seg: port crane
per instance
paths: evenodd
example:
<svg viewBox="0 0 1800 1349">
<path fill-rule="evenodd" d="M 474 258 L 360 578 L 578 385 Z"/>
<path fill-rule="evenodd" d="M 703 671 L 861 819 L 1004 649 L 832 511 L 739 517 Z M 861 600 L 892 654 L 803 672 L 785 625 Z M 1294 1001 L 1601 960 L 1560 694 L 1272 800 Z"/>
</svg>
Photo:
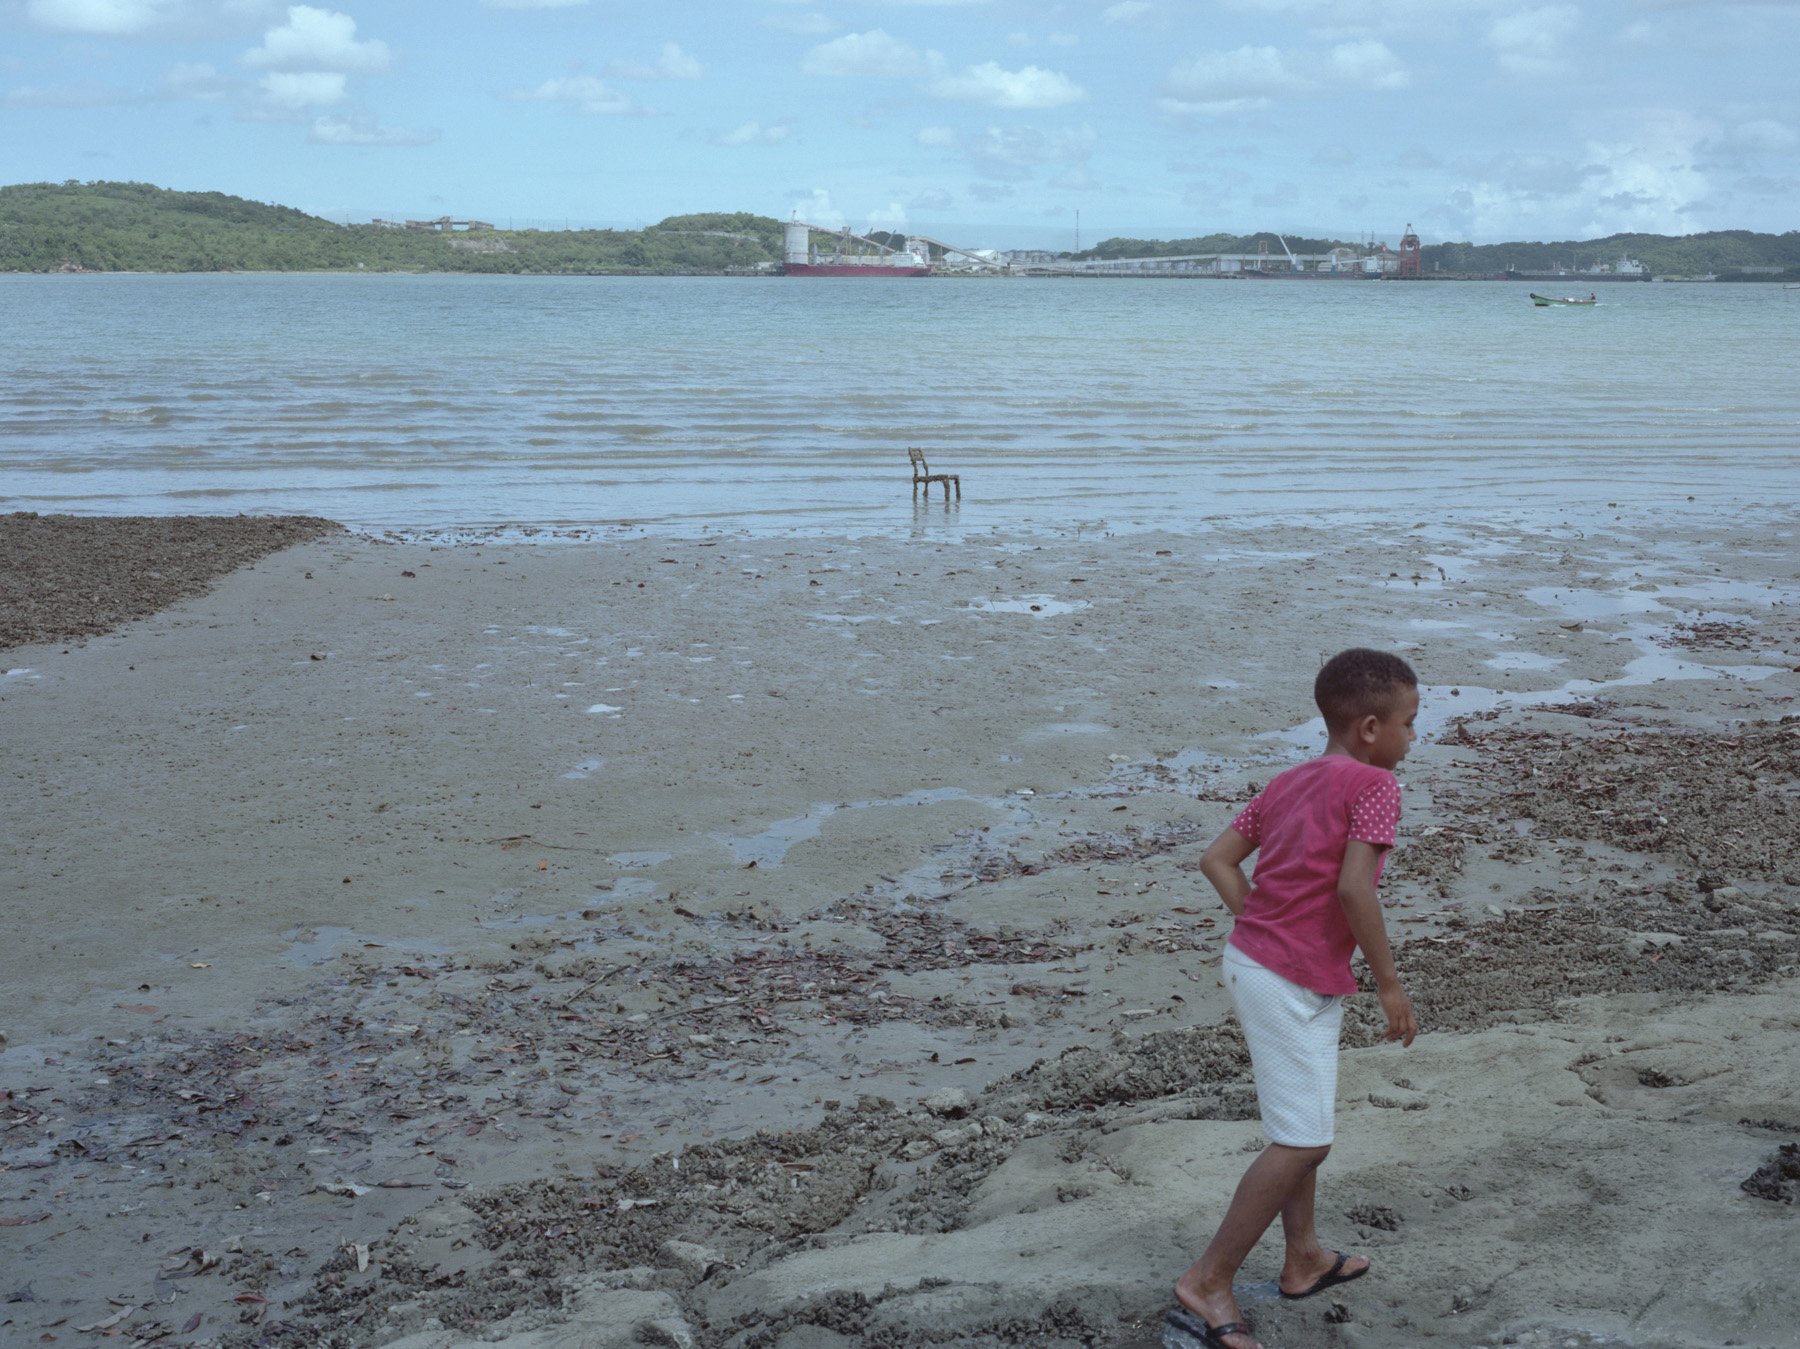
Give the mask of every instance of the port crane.
<svg viewBox="0 0 1800 1349">
<path fill-rule="evenodd" d="M 859 245 L 882 254 L 898 254 L 909 250 L 884 243 L 868 236 L 855 233 L 847 228 L 826 227 L 795 219 L 790 223 L 800 225 L 812 232 L 834 236 L 839 242 L 838 247 L 840 252 L 850 253 L 852 245 Z M 975 265 L 1003 271 L 1003 265 L 992 259 L 983 257 L 969 250 L 929 236 L 909 233 L 906 238 L 939 250 L 947 258 L 955 256 Z"/>
<path fill-rule="evenodd" d="M 867 236 L 857 234 L 846 227 L 841 228 L 827 227 L 796 220 L 790 223 L 801 225 L 812 232 L 834 236 L 839 242 L 840 251 L 849 252 L 851 244 L 863 246 L 883 254 L 904 252 L 904 249 L 894 247 Z"/>
</svg>

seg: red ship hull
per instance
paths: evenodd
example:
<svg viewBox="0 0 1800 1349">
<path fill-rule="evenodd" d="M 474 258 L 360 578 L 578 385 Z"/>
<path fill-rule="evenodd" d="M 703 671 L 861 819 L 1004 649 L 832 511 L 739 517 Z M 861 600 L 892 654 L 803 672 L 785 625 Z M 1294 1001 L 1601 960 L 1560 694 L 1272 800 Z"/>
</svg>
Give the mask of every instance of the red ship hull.
<svg viewBox="0 0 1800 1349">
<path fill-rule="evenodd" d="M 866 264 L 844 263 L 790 263 L 783 263 L 783 274 L 790 276 L 918 277 L 930 275 L 933 269 L 930 264 L 902 266 L 874 263 Z"/>
</svg>

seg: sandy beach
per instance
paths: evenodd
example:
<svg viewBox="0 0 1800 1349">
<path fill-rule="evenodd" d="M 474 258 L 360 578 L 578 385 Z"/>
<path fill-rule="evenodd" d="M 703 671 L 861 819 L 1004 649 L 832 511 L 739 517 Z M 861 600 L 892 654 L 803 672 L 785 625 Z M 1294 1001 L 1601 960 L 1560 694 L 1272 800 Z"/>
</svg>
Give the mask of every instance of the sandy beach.
<svg viewBox="0 0 1800 1349">
<path fill-rule="evenodd" d="M 1383 896 L 1424 1034 L 1411 1049 L 1377 1043 L 1373 997 L 1352 1000 L 1335 1149 L 1320 1176 L 1321 1234 L 1374 1260 L 1372 1277 L 1308 1302 L 1277 1300 L 1278 1234 L 1252 1256 L 1239 1297 L 1267 1346 L 1791 1346 L 1800 1335 L 1800 520 L 1658 513 L 1578 529 L 1378 517 L 1359 527 L 1216 528 L 1185 535 L 395 541 L 296 519 L 179 525 L 0 516 L 0 848 L 0 1343 L 346 1346 L 1153 1346 L 1174 1278 L 1206 1241 L 1260 1136 L 1244 1051 L 1215 971 L 1230 919 L 1195 868 L 1201 850 L 1260 783 L 1323 745 L 1309 691 L 1320 658 L 1349 644 L 1401 649 L 1424 678 L 1421 742 L 1401 770 L 1407 809 Z"/>
</svg>

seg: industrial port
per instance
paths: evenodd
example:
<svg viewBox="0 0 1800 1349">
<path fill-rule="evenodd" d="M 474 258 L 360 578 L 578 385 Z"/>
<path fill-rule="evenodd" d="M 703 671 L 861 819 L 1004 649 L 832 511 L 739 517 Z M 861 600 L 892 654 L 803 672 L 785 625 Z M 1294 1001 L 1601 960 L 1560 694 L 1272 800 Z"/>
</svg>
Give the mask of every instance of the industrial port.
<svg viewBox="0 0 1800 1349">
<path fill-rule="evenodd" d="M 792 219 L 785 223 L 781 274 L 789 276 L 922 277 L 936 274 L 1093 277 L 1141 277 L 1291 280 L 1441 280 L 1458 279 L 1600 281 L 1649 281 L 1650 272 L 1628 256 L 1581 271 L 1504 271 L 1485 276 L 1436 274 L 1424 270 L 1421 239 L 1409 223 L 1396 250 L 1380 242 L 1361 247 L 1340 246 L 1323 253 L 1295 253 L 1280 235 L 1273 236 L 1281 252 L 1273 252 L 1265 239 L 1257 252 L 1082 259 L 1040 250 L 970 250 L 921 234 L 908 234 L 903 242 Z"/>
</svg>

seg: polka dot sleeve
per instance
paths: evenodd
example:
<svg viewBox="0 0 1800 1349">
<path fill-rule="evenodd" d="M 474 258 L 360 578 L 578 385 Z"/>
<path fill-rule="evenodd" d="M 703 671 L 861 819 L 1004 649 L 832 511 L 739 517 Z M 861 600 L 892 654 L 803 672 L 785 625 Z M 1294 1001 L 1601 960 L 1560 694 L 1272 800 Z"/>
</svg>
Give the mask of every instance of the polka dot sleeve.
<svg viewBox="0 0 1800 1349">
<path fill-rule="evenodd" d="M 1394 846 L 1397 826 L 1401 813 L 1401 794 L 1397 780 L 1390 774 L 1383 774 L 1381 779 L 1362 789 L 1351 801 L 1348 839 L 1365 842 L 1384 848 Z"/>
<path fill-rule="evenodd" d="M 1241 835 L 1255 847 L 1261 844 L 1263 827 L 1260 805 L 1263 797 L 1259 794 L 1239 814 L 1232 822 L 1230 827 Z"/>
</svg>

